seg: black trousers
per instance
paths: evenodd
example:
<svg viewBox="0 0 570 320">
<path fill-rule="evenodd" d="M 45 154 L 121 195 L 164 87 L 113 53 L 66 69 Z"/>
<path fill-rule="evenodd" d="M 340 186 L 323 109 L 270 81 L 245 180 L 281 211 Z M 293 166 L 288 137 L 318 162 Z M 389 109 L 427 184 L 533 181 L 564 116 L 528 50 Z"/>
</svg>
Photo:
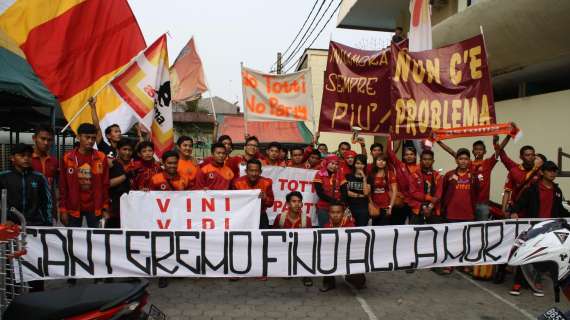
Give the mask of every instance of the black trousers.
<svg viewBox="0 0 570 320">
<path fill-rule="evenodd" d="M 101 218 L 101 216 L 97 216 L 96 217 L 95 212 L 90 212 L 82 211 L 79 218 L 70 216 L 68 218 L 68 227 L 82 227 L 83 223 L 83 217 L 85 217 L 87 222 L 87 227 L 92 228 L 98 228 L 99 226 L 99 222 Z"/>
</svg>

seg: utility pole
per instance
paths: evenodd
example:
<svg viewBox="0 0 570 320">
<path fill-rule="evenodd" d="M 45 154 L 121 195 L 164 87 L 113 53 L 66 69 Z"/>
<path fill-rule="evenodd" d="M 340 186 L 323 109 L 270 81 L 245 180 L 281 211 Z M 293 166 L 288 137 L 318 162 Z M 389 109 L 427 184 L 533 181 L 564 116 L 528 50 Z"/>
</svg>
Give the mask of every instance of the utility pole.
<svg viewBox="0 0 570 320">
<path fill-rule="evenodd" d="M 282 56 L 281 52 L 278 52 L 277 55 L 277 63 L 276 72 L 277 74 L 281 74 L 282 72 Z"/>
</svg>

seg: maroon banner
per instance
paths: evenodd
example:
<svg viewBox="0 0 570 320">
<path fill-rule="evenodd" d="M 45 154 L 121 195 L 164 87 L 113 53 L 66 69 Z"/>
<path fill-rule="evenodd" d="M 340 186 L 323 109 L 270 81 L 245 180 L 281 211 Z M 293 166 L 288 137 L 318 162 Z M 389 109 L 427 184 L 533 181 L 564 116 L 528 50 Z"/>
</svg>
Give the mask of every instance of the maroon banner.
<svg viewBox="0 0 570 320">
<path fill-rule="evenodd" d="M 362 128 L 361 134 L 385 134 L 389 132 L 390 124 L 390 50 L 386 49 L 379 51 L 369 51 L 356 49 L 331 41 L 329 47 L 325 76 L 319 126 L 319 131 L 326 132 L 351 132 L 354 126 Z"/>
<path fill-rule="evenodd" d="M 494 124 L 496 120 L 494 107 L 493 94 L 483 37 L 479 35 L 458 43 L 441 48 L 419 52 L 410 53 L 405 49 L 391 44 L 392 84 L 391 91 L 392 111 L 390 122 L 393 126 L 393 134 L 395 138 L 406 139 L 416 139 L 429 137 L 432 130 Z"/>
</svg>

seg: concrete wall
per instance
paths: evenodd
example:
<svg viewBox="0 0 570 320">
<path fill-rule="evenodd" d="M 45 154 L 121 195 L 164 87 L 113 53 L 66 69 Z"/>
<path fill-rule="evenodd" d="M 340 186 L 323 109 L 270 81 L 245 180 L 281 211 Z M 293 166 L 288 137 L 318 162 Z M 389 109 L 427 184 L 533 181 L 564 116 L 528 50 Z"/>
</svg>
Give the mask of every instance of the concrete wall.
<svg viewBox="0 0 570 320">
<path fill-rule="evenodd" d="M 319 117 L 320 118 L 322 97 L 324 82 L 324 73 L 326 69 L 328 51 L 322 51 L 312 50 L 308 52 L 308 59 L 307 66 L 311 68 L 315 119 L 317 119 L 317 126 Z M 336 151 L 339 143 L 343 141 L 346 141 L 350 143 L 351 138 L 351 134 L 331 133 L 322 132 L 320 136 L 319 142 L 327 144 L 329 152 Z M 367 149 L 374 141 L 374 137 L 370 136 L 362 136 L 365 138 Z M 315 129 L 312 123 L 306 123 L 307 127 L 314 133 Z M 351 145 L 356 152 L 360 153 L 360 145 Z"/>
<path fill-rule="evenodd" d="M 557 162 L 558 148 L 562 147 L 563 151 L 568 153 L 570 149 L 570 90 L 552 93 L 496 102 L 495 106 L 498 122 L 502 123 L 514 121 L 523 130 L 523 138 L 515 144 L 512 140 L 505 150 L 514 161 L 518 160 L 519 150 L 523 145 L 533 145 L 537 152 L 543 154 L 552 161 Z M 491 189 L 491 199 L 500 202 L 504 183 L 506 176 L 506 171 L 503 165 L 499 162 L 493 171 Z M 434 150 L 436 154 L 435 168 L 442 168 L 446 171 L 455 167 L 454 160 L 437 145 Z M 466 147 L 471 148 L 472 143 L 479 139 L 463 138 L 465 139 L 449 140 L 445 142 L 453 148 Z M 566 198 L 570 198 L 570 178 L 557 178 L 559 183 Z M 490 152 L 492 141 L 491 137 L 484 137 L 489 152 Z M 570 161 L 564 161 L 563 166 L 564 170 L 570 170 Z"/>
</svg>

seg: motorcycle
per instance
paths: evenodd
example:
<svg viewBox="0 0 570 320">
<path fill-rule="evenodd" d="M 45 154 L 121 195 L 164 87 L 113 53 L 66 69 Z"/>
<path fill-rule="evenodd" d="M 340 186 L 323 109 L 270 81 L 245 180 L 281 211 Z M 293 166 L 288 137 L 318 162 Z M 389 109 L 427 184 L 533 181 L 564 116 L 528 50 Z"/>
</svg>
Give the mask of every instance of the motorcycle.
<svg viewBox="0 0 570 320">
<path fill-rule="evenodd" d="M 555 302 L 560 302 L 560 290 L 570 302 L 570 225 L 565 219 L 556 219 L 541 222 L 534 225 L 528 230 L 519 234 L 509 255 L 508 265 L 520 267 L 523 275 L 528 284 L 532 290 L 540 290 L 541 273 L 548 274 L 552 280 L 554 292 Z M 565 313 L 556 308 L 551 308 L 537 319 L 570 319 L 570 311 Z"/>
<path fill-rule="evenodd" d="M 12 207 L 11 211 L 20 219 L 18 224 L 7 224 L 4 215 L 0 230 L 0 319 L 5 320 L 17 319 L 36 320 L 52 320 L 56 319 L 77 320 L 86 320 L 153 319 L 160 320 L 167 318 L 159 309 L 151 305 L 148 314 L 143 309 L 147 303 L 149 295 L 146 289 L 150 283 L 144 279 L 121 282 L 93 284 L 29 293 L 23 278 L 21 260 L 26 253 L 26 224 L 24 216 Z"/>
</svg>

